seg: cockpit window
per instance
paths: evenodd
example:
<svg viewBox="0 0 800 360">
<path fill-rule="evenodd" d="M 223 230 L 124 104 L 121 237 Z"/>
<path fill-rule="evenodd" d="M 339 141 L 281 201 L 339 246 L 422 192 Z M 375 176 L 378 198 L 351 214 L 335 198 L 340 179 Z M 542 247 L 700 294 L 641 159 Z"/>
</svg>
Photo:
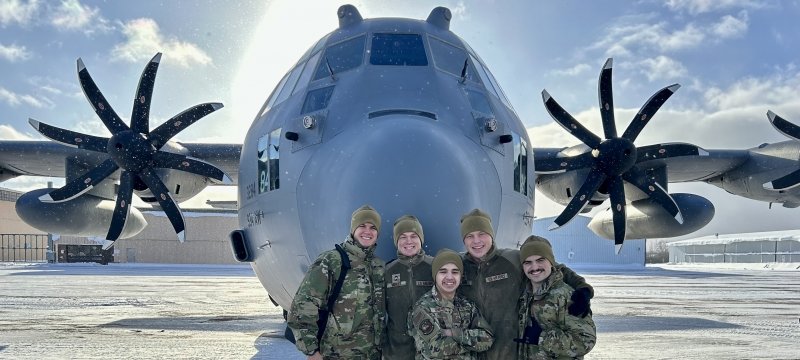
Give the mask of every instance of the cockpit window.
<svg viewBox="0 0 800 360">
<path fill-rule="evenodd" d="M 429 42 L 434 62 L 437 68 L 453 75 L 460 77 L 464 74 L 467 80 L 480 83 L 480 78 L 471 60 L 469 60 L 469 56 L 465 50 L 445 42 L 437 38 L 429 36 Z M 466 61 L 466 70 L 465 68 Z"/>
<path fill-rule="evenodd" d="M 258 145 L 258 177 L 259 181 L 258 192 L 259 194 L 280 188 L 279 177 L 279 142 L 282 129 L 278 128 L 259 138 Z"/>
<path fill-rule="evenodd" d="M 427 66 L 428 63 L 423 43 L 422 38 L 419 34 L 397 34 L 375 33 L 372 37 L 370 64 L 375 65 L 419 66 Z"/>
<path fill-rule="evenodd" d="M 480 113 L 487 115 L 493 115 L 493 112 L 491 106 L 487 97 L 481 92 L 469 89 L 465 89 L 469 101 L 473 110 Z"/>
<path fill-rule="evenodd" d="M 513 145 L 514 151 L 514 172 L 513 176 L 514 186 L 514 191 L 527 196 L 528 192 L 527 166 L 528 164 L 528 151 L 527 142 L 515 132 L 512 132 Z"/>
<path fill-rule="evenodd" d="M 363 57 L 365 46 L 365 34 L 357 37 L 334 44 L 328 47 L 320 60 L 312 80 L 317 80 L 331 75 L 329 68 L 336 74 L 358 67 L 363 63 Z"/>
</svg>

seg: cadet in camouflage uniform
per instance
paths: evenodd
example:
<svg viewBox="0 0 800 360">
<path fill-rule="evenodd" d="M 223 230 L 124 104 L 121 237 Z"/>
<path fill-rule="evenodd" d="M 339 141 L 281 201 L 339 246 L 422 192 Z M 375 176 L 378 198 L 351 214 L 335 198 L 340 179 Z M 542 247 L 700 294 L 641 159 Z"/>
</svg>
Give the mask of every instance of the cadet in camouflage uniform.
<svg viewBox="0 0 800 360">
<path fill-rule="evenodd" d="M 416 359 L 477 359 L 478 353 L 489 349 L 493 342 L 492 330 L 473 303 L 457 293 L 458 286 L 460 285 L 463 266 L 460 255 L 450 249 L 441 249 L 433 260 L 431 274 L 437 284 L 418 300 L 408 318 L 408 332 L 414 338 L 416 349 Z"/>
<path fill-rule="evenodd" d="M 573 289 L 563 281 L 563 275 L 554 265 L 556 264 L 550 243 L 546 239 L 533 235 L 525 241 L 520 250 L 520 257 L 525 274 L 529 281 L 524 292 L 519 300 L 518 328 L 520 339 L 515 339 L 518 344 L 518 359 L 580 359 L 594 347 L 596 340 L 596 328 L 591 316 L 579 317 L 570 315 L 567 308 Z"/>
<path fill-rule="evenodd" d="M 407 332 L 407 321 L 408 315 L 414 304 L 420 297 L 431 289 L 434 285 L 431 271 L 432 256 L 427 256 L 422 248 L 424 241 L 423 227 L 415 216 L 405 215 L 396 220 L 394 224 L 394 242 L 397 249 L 397 259 L 388 263 L 386 267 L 385 283 L 387 328 L 386 332 L 387 338 L 384 343 L 383 358 L 387 360 L 394 359 L 412 359 L 416 353 L 414 340 Z"/>
<path fill-rule="evenodd" d="M 355 211 L 352 216 L 350 234 L 342 244 L 350 260 L 351 268 L 346 274 L 338 299 L 329 313 L 327 325 L 321 341 L 317 341 L 318 321 L 318 311 L 327 305 L 327 299 L 341 271 L 341 255 L 334 249 L 321 254 L 308 270 L 293 300 L 287 323 L 295 335 L 296 347 L 311 359 L 380 359 L 381 355 L 380 351 L 385 315 L 384 282 L 384 262 L 373 255 L 381 224 L 380 214 L 366 204 Z"/>
<path fill-rule="evenodd" d="M 464 266 L 464 280 L 459 289 L 460 293 L 476 304 L 480 312 L 491 325 L 495 338 L 494 344 L 490 350 L 481 354 L 481 358 L 495 360 L 514 360 L 517 355 L 517 344 L 512 340 L 518 336 L 517 331 L 518 298 L 527 282 L 522 270 L 518 249 L 496 249 L 494 242 L 494 233 L 490 216 L 479 209 L 474 209 L 461 218 L 461 233 L 467 252 L 463 254 Z M 564 276 L 565 282 L 578 290 L 574 292 L 570 312 L 582 315 L 589 312 L 589 300 L 594 292 L 584 279 L 565 266 L 558 265 Z"/>
</svg>

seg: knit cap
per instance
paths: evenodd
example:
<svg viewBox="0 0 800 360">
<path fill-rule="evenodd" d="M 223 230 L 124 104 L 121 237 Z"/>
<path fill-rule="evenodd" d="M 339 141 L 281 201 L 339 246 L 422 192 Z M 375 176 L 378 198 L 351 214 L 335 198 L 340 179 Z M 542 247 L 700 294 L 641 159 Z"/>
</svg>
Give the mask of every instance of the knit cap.
<svg viewBox="0 0 800 360">
<path fill-rule="evenodd" d="M 552 248 L 550 242 L 546 239 L 535 235 L 531 235 L 524 242 L 520 250 L 520 262 L 524 262 L 529 257 L 533 255 L 538 255 L 548 260 L 552 266 L 556 265 Z"/>
<path fill-rule="evenodd" d="M 461 230 L 462 242 L 468 233 L 476 231 L 482 231 L 490 235 L 494 240 L 494 232 L 493 230 L 490 215 L 478 209 L 474 209 L 461 217 Z"/>
<path fill-rule="evenodd" d="M 463 264 L 460 255 L 456 252 L 450 249 L 444 248 L 439 251 L 434 258 L 431 265 L 433 279 L 436 279 L 436 275 L 441 267 L 449 263 L 453 263 L 463 274 Z"/>
<path fill-rule="evenodd" d="M 424 238 L 423 229 L 420 222 L 415 216 L 411 215 L 403 215 L 395 221 L 393 230 L 394 240 L 395 247 L 397 247 L 400 235 L 406 232 L 414 232 L 419 236 L 421 245 L 424 244 Z"/>
<path fill-rule="evenodd" d="M 351 223 L 350 234 L 354 234 L 356 228 L 360 225 L 365 223 L 369 223 L 374 224 L 378 232 L 380 232 L 381 224 L 381 218 L 377 211 L 368 205 L 363 205 L 352 213 Z"/>
</svg>

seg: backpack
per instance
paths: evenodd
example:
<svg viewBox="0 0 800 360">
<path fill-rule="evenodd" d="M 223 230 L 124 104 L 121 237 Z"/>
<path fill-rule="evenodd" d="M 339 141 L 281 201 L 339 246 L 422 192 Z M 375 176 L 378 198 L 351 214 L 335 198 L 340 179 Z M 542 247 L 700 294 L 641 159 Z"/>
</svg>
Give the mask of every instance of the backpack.
<svg viewBox="0 0 800 360">
<path fill-rule="evenodd" d="M 316 336 L 318 341 L 321 341 L 327 326 L 329 315 L 332 311 L 335 302 L 338 298 L 340 294 L 346 274 L 351 267 L 348 255 L 342 247 L 336 243 L 335 248 L 340 255 L 341 259 L 341 268 L 339 276 L 327 300 L 326 307 L 318 310 L 318 321 L 317 319 L 318 330 Z M 293 332 L 287 325 L 284 335 L 285 338 L 294 344 L 296 341 Z"/>
</svg>

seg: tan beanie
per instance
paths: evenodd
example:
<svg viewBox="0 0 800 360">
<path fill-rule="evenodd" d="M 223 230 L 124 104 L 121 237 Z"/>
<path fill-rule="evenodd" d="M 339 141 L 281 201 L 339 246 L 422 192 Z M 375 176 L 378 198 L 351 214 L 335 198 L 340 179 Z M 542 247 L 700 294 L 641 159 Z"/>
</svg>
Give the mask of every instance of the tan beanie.
<svg viewBox="0 0 800 360">
<path fill-rule="evenodd" d="M 553 251 L 550 243 L 547 239 L 534 235 L 530 235 L 525 241 L 520 250 L 520 263 L 524 262 L 529 257 L 533 255 L 538 255 L 548 260 L 552 266 L 556 266 Z"/>
<path fill-rule="evenodd" d="M 431 271 L 432 269 L 432 276 L 435 281 L 436 275 L 441 267 L 449 263 L 453 263 L 463 274 L 463 263 L 460 255 L 456 252 L 447 248 L 443 248 L 437 253 L 432 262 Z"/>
<path fill-rule="evenodd" d="M 408 232 L 414 232 L 419 236 L 421 245 L 424 244 L 424 237 L 422 225 L 416 217 L 411 215 L 403 215 L 395 221 L 393 231 L 394 239 L 394 243 L 397 248 L 399 238 L 403 233 Z"/>
<path fill-rule="evenodd" d="M 494 240 L 494 232 L 493 230 L 490 215 L 478 209 L 473 209 L 473 210 L 461 217 L 461 230 L 462 242 L 468 233 L 476 231 L 482 231 L 490 235 Z"/>
<path fill-rule="evenodd" d="M 354 234 L 355 229 L 360 225 L 366 223 L 372 223 L 376 228 L 378 232 L 380 232 L 381 224 L 381 218 L 377 211 L 368 205 L 364 205 L 359 208 L 352 213 L 351 223 L 350 234 Z"/>
</svg>

